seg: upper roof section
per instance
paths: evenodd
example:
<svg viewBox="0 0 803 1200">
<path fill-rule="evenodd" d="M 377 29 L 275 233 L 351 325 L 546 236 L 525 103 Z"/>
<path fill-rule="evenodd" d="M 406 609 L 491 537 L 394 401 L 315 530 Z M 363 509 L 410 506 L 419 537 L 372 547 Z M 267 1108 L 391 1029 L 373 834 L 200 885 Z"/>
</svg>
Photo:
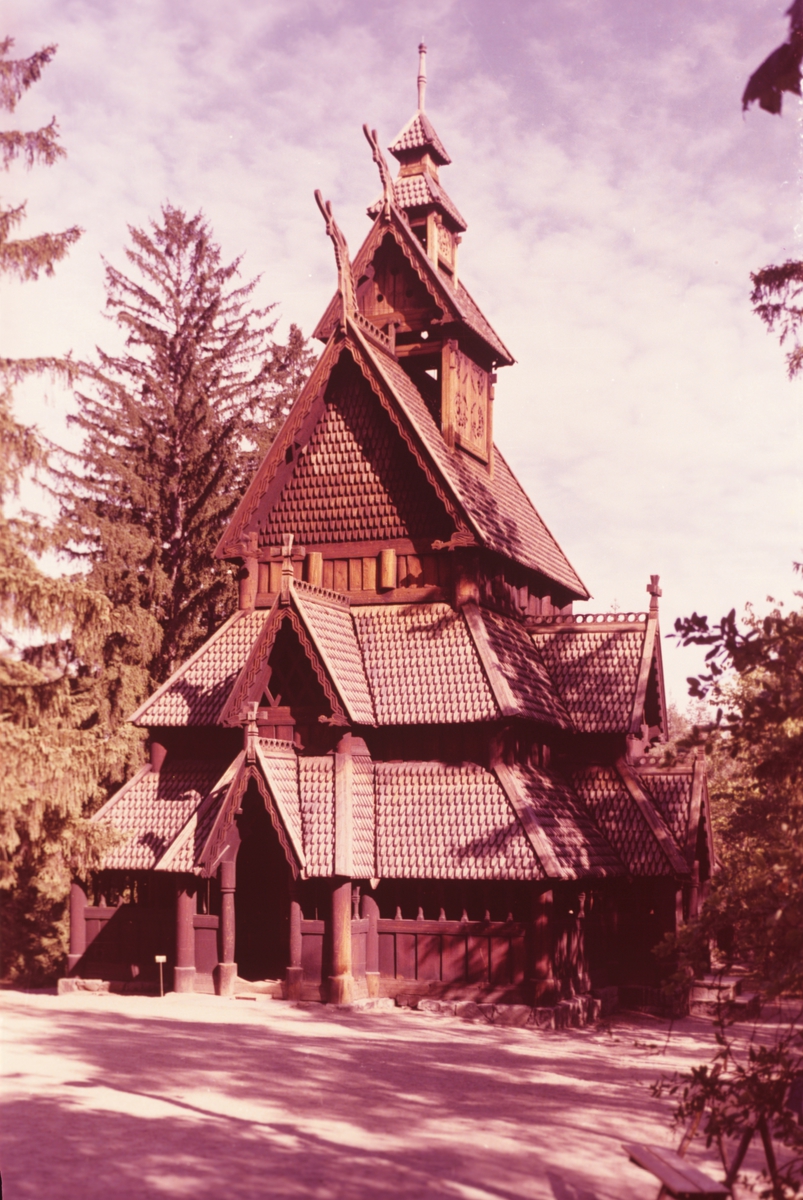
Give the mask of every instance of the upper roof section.
<svg viewBox="0 0 803 1200">
<path fill-rule="evenodd" d="M 420 160 L 423 154 L 429 154 L 440 165 L 448 165 L 452 161 L 432 124 L 425 112 L 419 109 L 395 138 L 389 148 L 390 152 L 402 163 L 415 159 Z"/>
</svg>

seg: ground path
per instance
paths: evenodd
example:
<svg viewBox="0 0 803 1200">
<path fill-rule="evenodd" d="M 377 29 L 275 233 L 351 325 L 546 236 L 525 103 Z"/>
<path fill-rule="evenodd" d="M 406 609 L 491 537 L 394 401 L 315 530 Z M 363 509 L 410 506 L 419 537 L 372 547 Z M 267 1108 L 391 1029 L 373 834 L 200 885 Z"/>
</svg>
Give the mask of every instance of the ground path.
<svg viewBox="0 0 803 1200">
<path fill-rule="evenodd" d="M 3 1049 L 2 1168 L 5 1200 L 132 1200 L 144 1197 L 207 1200 L 291 1200 L 417 1200 L 426 1196 L 477 1200 L 642 1200 L 658 1194 L 651 1176 L 628 1162 L 619 1145 L 624 1140 L 671 1143 L 668 1102 L 651 1098 L 649 1087 L 656 1078 L 708 1057 L 713 1045 L 710 1023 L 690 1017 L 673 1028 L 656 1019 L 619 1016 L 611 1026 L 549 1033 L 478 1025 L 403 1011 L 367 1013 L 196 996 L 158 998 L 0 993 Z M 702 1147 L 689 1157 L 704 1167 Z"/>
</svg>

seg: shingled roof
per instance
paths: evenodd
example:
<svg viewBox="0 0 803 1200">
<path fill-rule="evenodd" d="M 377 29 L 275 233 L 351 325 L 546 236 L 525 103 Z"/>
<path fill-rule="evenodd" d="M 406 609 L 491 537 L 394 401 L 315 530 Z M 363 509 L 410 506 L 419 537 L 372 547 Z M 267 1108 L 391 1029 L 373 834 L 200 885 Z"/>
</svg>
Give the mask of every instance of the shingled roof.
<svg viewBox="0 0 803 1200">
<path fill-rule="evenodd" d="M 635 876 L 669 875 L 673 873 L 666 854 L 654 836 L 646 820 L 629 793 L 615 767 L 593 765 L 571 772 L 570 782 L 617 853 L 627 866 L 629 872 Z"/>
<path fill-rule="evenodd" d="M 560 584 L 577 598 L 588 598 L 587 590 L 497 449 L 493 449 L 493 474 L 490 478 L 486 467 L 469 455 L 451 451 L 447 446 L 423 398 L 413 382 L 395 359 L 369 343 L 353 326 L 351 332 L 356 344 L 353 351 L 369 370 L 372 366 L 408 419 L 442 478 L 466 515 L 481 544 L 540 573 Z"/>
<path fill-rule="evenodd" d="M 403 538 L 448 538 L 455 527 L 433 487 L 423 478 L 409 450 L 386 412 L 377 403 L 373 390 L 348 355 L 341 356 L 327 387 L 327 402 L 307 444 L 299 454 L 296 468 L 258 522 L 259 545 L 281 545 L 283 533 L 292 532 L 299 543 L 313 544 Z"/>
<path fill-rule="evenodd" d="M 576 729 L 581 732 L 594 733 L 629 732 L 633 718 L 637 689 L 643 661 L 648 613 L 617 613 L 600 615 L 586 614 L 532 618 L 527 622 L 533 640 Z"/>
<path fill-rule="evenodd" d="M 373 697 L 378 725 L 436 724 L 491 720 L 499 716 L 499 710 L 462 616 L 445 603 L 418 605 L 355 606 L 351 611 Z"/>
<path fill-rule="evenodd" d="M 440 165 L 448 165 L 451 161 L 449 156 L 426 113 L 422 110 L 418 110 L 402 129 L 388 148 L 393 155 L 400 158 L 404 156 L 406 152 L 419 149 L 429 149 Z"/>
<path fill-rule="evenodd" d="M 354 874 L 359 878 L 526 879 L 685 874 L 689 870 L 681 853 L 692 812 L 692 770 L 627 770 L 639 784 L 635 794 L 623 775 L 626 767 L 592 766 L 576 769 L 568 776 L 522 763 L 495 766 L 492 771 L 474 763 L 450 764 L 439 761 L 373 762 L 363 751 L 353 755 L 352 789 Z M 168 761 L 158 774 L 145 767 L 94 817 L 132 836 L 106 856 L 105 868 L 137 870 L 199 871 L 212 868 L 248 781 L 256 778 L 289 858 L 309 877 L 331 877 L 334 871 L 335 801 L 335 756 L 304 756 L 289 743 L 259 739 L 253 764 L 242 751 L 232 764 Z"/>
<path fill-rule="evenodd" d="M 267 610 L 241 611 L 237 612 L 148 699 L 136 711 L 130 719 L 134 724 L 153 728 L 159 726 L 209 726 L 217 724 L 235 681 L 245 662 L 267 618 Z"/>
<path fill-rule="evenodd" d="M 116 830 L 131 836 L 107 854 L 104 863 L 105 869 L 144 870 L 157 868 L 171 845 L 201 806 L 227 768 L 227 762 L 194 760 L 167 762 L 158 773 L 145 766 L 96 813 L 92 821 L 109 825 Z M 180 865 L 170 868 L 176 870 L 186 869 Z"/>
<path fill-rule="evenodd" d="M 467 228 L 467 224 L 454 203 L 439 183 L 428 173 L 398 177 L 393 183 L 395 202 L 404 211 L 436 204 L 444 210 L 458 230 L 462 231 Z M 369 216 L 376 217 L 383 209 L 384 198 L 380 197 L 367 210 Z"/>
<path fill-rule="evenodd" d="M 468 879 L 541 879 L 546 877 L 501 786 L 491 773 L 476 765 L 451 766 L 437 762 L 376 763 L 375 767 L 377 823 L 377 876 L 383 878 Z"/>
</svg>

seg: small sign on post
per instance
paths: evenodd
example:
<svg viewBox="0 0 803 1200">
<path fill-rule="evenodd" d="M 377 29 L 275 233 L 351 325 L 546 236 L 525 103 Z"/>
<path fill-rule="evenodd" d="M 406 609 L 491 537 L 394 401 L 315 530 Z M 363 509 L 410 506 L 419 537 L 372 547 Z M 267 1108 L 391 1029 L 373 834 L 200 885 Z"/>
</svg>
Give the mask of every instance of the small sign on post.
<svg viewBox="0 0 803 1200">
<path fill-rule="evenodd" d="M 155 955 L 155 961 L 159 966 L 160 993 L 160 997 L 164 997 L 163 976 L 163 964 L 165 964 L 167 960 L 166 955 Z"/>
</svg>

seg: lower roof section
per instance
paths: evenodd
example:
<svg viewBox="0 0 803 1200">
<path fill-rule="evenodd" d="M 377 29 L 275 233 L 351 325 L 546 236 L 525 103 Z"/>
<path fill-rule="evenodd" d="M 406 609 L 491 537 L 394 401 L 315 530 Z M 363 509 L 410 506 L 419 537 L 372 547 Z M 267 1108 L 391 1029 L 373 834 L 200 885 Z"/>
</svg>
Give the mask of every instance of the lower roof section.
<svg viewBox="0 0 803 1200">
<path fill-rule="evenodd" d="M 373 762 L 361 740 L 353 739 L 347 752 L 317 756 L 300 755 L 290 743 L 261 739 L 228 764 L 167 759 L 158 774 L 144 767 L 93 819 L 118 831 L 122 840 L 106 856 L 104 868 L 130 871 L 155 870 L 212 875 L 236 831 L 243 795 L 253 785 L 261 795 L 294 875 L 309 878 L 348 874 L 360 879 L 544 880 L 687 874 L 692 865 L 687 855 L 701 817 L 699 794 L 695 801 L 694 766 L 663 773 L 620 765 L 580 769 L 569 777 L 522 763 L 488 769 L 474 763 L 452 764 L 439 761 Z"/>
</svg>

